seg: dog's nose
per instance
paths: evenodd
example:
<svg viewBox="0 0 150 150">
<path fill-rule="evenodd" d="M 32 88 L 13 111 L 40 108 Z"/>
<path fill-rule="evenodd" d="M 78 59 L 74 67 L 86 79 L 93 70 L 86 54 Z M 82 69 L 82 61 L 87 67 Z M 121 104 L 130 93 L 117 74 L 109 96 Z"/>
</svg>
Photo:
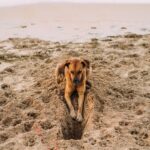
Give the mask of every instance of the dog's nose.
<svg viewBox="0 0 150 150">
<path fill-rule="evenodd" d="M 78 84 L 79 82 L 79 81 L 76 77 L 73 81 L 74 84 Z"/>
</svg>

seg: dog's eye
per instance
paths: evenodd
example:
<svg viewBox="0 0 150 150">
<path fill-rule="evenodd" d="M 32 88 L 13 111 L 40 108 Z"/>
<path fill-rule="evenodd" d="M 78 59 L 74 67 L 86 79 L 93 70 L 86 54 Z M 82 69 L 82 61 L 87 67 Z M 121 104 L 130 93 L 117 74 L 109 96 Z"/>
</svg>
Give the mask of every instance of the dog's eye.
<svg viewBox="0 0 150 150">
<path fill-rule="evenodd" d="M 71 74 L 74 74 L 74 71 L 71 71 Z"/>
<path fill-rule="evenodd" d="M 82 73 L 80 72 L 82 71 L 78 71 L 78 74 Z"/>
</svg>

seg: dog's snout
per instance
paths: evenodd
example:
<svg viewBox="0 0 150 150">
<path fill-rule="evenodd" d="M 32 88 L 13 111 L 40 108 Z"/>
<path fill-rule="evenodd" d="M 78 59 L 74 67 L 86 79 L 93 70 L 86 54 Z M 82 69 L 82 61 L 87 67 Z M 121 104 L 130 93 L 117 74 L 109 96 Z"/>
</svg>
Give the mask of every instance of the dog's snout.
<svg viewBox="0 0 150 150">
<path fill-rule="evenodd" d="M 73 81 L 74 84 L 78 84 L 80 82 L 78 78 L 75 78 Z"/>
</svg>

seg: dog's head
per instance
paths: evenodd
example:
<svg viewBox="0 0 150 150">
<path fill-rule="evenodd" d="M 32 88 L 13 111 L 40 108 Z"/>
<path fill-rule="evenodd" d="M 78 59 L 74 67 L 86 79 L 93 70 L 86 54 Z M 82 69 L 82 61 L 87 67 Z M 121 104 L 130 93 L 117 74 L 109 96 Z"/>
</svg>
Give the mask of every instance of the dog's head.
<svg viewBox="0 0 150 150">
<path fill-rule="evenodd" d="M 71 59 L 66 61 L 65 66 L 67 69 L 71 80 L 74 85 L 77 85 L 81 83 L 86 76 L 86 72 L 89 67 L 90 67 L 90 63 L 89 61 L 84 59 L 73 58 Z"/>
</svg>

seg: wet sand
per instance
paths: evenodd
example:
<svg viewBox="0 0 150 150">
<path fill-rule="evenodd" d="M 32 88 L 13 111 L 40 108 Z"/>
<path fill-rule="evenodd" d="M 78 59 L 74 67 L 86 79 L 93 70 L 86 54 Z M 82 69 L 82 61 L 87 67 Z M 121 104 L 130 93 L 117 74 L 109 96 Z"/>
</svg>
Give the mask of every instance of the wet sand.
<svg viewBox="0 0 150 150">
<path fill-rule="evenodd" d="M 143 4 L 139 5 L 127 4 L 122 5 L 120 4 L 70 4 L 41 3 L 42 4 L 35 4 L 23 6 L 10 7 L 6 8 L 0 8 L 0 39 L 4 39 L 11 37 L 27 37 L 38 38 L 46 40 L 55 41 L 86 41 L 92 38 L 97 38 L 104 37 L 112 35 L 124 34 L 128 32 L 132 32 L 142 34 L 150 33 L 150 16 L 149 18 L 150 10 L 150 5 Z"/>
</svg>

